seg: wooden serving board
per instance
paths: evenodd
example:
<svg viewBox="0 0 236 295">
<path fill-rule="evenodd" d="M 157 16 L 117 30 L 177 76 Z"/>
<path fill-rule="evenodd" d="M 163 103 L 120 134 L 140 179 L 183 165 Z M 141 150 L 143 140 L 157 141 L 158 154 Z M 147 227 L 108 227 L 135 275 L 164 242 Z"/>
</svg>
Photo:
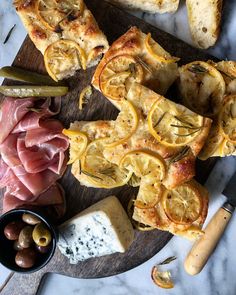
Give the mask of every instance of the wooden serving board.
<svg viewBox="0 0 236 295">
<path fill-rule="evenodd" d="M 74 277 L 87 278 L 95 278 L 109 276 L 121 273 L 141 264 L 149 259 L 164 247 L 173 235 L 166 232 L 155 230 L 148 232 L 136 232 L 134 242 L 128 251 L 124 254 L 116 254 L 100 258 L 87 260 L 76 265 L 70 265 L 67 259 L 57 250 L 53 258 L 46 267 L 39 271 L 29 275 L 25 275 L 14 273 L 9 281 L 2 291 L 2 295 L 30 295 L 35 294 L 40 281 L 44 274 L 51 272 L 63 274 Z M 100 27 L 104 32 L 111 43 L 121 35 L 127 31 L 131 26 L 136 26 L 146 33 L 151 32 L 153 38 L 172 54 L 181 58 L 181 63 L 185 63 L 196 60 L 206 60 L 210 58 L 207 54 L 191 47 L 183 42 L 166 33 L 123 11 L 107 3 L 100 0 L 87 0 L 86 3 L 93 13 Z M 81 71 L 68 81 L 71 91 L 62 100 L 62 107 L 60 115 L 57 117 L 61 120 L 65 127 L 69 127 L 69 123 L 76 120 L 84 120 L 115 119 L 118 112 L 112 104 L 101 95 L 97 90 L 83 111 L 79 111 L 77 105 L 77 100 L 82 89 L 90 83 L 95 67 L 85 71 Z M 101 199 L 113 194 L 117 196 L 126 208 L 129 199 L 133 194 L 137 193 L 137 189 L 127 186 L 109 190 L 88 188 L 81 186 L 77 180 L 70 174 L 70 168 L 68 168 L 61 181 L 66 193 L 67 203 L 67 211 L 64 221 L 77 213 Z M 24 42 L 14 61 L 13 65 L 39 72 L 45 72 L 42 56 L 27 36 Z M 209 161 L 197 163 L 197 180 L 204 184 L 215 162 L 215 159 Z M 5 80 L 5 84 L 13 83 Z"/>
</svg>

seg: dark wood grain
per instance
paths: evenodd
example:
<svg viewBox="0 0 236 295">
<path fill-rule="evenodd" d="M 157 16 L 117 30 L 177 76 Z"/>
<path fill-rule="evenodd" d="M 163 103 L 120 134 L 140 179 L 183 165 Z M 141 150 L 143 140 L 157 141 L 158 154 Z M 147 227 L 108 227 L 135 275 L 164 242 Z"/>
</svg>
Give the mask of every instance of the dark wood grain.
<svg viewBox="0 0 236 295">
<path fill-rule="evenodd" d="M 33 274 L 28 275 L 14 274 L 2 292 L 5 295 L 30 295 L 35 294 L 39 283 L 44 274 L 50 272 L 54 272 L 74 277 L 87 278 L 92 278 L 103 277 L 118 274 L 128 270 L 148 260 L 165 246 L 172 236 L 168 233 L 156 230 L 149 232 L 136 232 L 134 242 L 128 251 L 124 254 L 116 254 L 96 259 L 92 259 L 74 265 L 70 265 L 67 259 L 57 250 L 53 258 L 47 266 L 41 270 Z M 193 48 L 170 35 L 140 20 L 105 2 L 98 0 L 87 0 L 87 4 L 94 14 L 100 27 L 106 34 L 110 43 L 129 29 L 129 27 L 134 25 L 146 32 L 151 32 L 154 39 L 158 41 L 162 46 L 175 56 L 181 57 L 181 63 L 186 63 L 197 59 L 206 60 L 211 58 L 203 52 Z M 114 119 L 117 115 L 117 110 L 99 92 L 95 92 L 92 98 L 82 112 L 78 110 L 77 105 L 79 94 L 84 87 L 90 83 L 94 68 L 85 71 L 81 71 L 68 81 L 71 90 L 69 94 L 62 98 L 62 108 L 59 118 L 67 128 L 72 120 L 80 120 Z M 81 186 L 70 173 L 70 168 L 68 168 L 61 181 L 66 192 L 67 204 L 67 212 L 64 220 L 65 220 L 99 200 L 113 194 L 117 195 L 125 208 L 130 197 L 137 192 L 137 190 L 126 186 L 110 190 L 86 188 Z M 39 72 L 45 72 L 42 55 L 36 49 L 27 36 L 13 64 L 20 67 L 38 71 Z M 215 162 L 215 158 L 210 161 L 202 162 L 197 163 L 197 178 L 201 183 L 205 182 Z M 3 83 L 9 83 L 8 80 Z"/>
</svg>

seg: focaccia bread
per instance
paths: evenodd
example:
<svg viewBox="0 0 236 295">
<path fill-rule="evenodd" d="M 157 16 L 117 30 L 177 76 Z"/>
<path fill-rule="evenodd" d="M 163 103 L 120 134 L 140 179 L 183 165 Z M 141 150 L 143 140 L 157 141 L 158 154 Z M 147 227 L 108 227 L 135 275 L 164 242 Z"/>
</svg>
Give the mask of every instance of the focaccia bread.
<svg viewBox="0 0 236 295">
<path fill-rule="evenodd" d="M 208 61 L 209 65 L 210 64 L 218 70 L 221 74 L 225 82 L 226 87 L 225 92 L 226 95 L 235 94 L 236 94 L 236 62 L 234 61 L 221 61 L 217 63 L 216 63 L 212 61 Z"/>
<path fill-rule="evenodd" d="M 165 94 L 168 89 L 178 76 L 178 67 L 176 61 L 179 59 L 172 56 L 157 43 L 152 39 L 150 34 L 145 34 L 136 27 L 131 27 L 128 31 L 114 42 L 104 56 L 97 67 L 92 80 L 92 83 L 95 88 L 99 90 L 115 105 L 126 96 L 128 90 L 133 82 L 136 82 L 146 86 L 160 94 Z"/>
<path fill-rule="evenodd" d="M 180 79 L 179 82 L 179 88 L 184 105 L 193 111 L 207 117 L 212 117 L 216 116 L 219 112 L 222 106 L 223 102 L 223 98 L 225 94 L 226 88 L 225 82 L 220 72 L 212 65 L 206 62 L 200 61 L 194 61 L 179 68 Z"/>
<path fill-rule="evenodd" d="M 133 83 L 127 95 L 127 102 L 125 99 L 121 104 L 121 110 L 116 120 L 112 121 L 78 122 L 71 124 L 70 130 L 75 130 L 87 136 L 87 148 L 81 157 L 81 161 L 74 161 L 72 165 L 72 172 L 77 179 L 83 184 L 87 186 L 100 187 L 104 187 L 104 183 L 99 180 L 103 178 L 101 171 L 109 171 L 113 170 L 119 174 L 118 177 L 119 181 L 111 181 L 106 187 L 114 187 L 124 185 L 129 179 L 134 172 L 132 169 L 128 171 L 133 173 L 125 173 L 121 168 L 121 162 L 125 155 L 131 152 L 143 150 L 149 153 L 143 155 L 146 159 L 151 152 L 152 159 L 158 158 L 163 164 L 164 174 L 162 182 L 166 187 L 172 188 L 192 178 L 195 174 L 195 160 L 202 148 L 207 138 L 211 124 L 211 120 L 196 114 L 184 107 L 169 100 L 147 88 L 137 83 Z M 102 162 L 103 167 L 98 174 L 96 170 Z M 152 121 L 159 120 L 159 126 L 153 127 L 157 123 Z M 166 136 L 160 131 L 165 129 Z M 81 173 L 81 168 L 83 172 L 90 171 L 89 173 Z M 113 179 L 118 175 L 114 175 Z"/>
<path fill-rule="evenodd" d="M 138 222 L 158 229 L 171 232 L 173 234 L 192 240 L 198 239 L 198 238 L 205 233 L 202 230 L 202 226 L 207 216 L 209 195 L 206 189 L 195 180 L 191 180 L 171 190 L 163 188 L 161 193 L 154 206 L 150 208 L 142 208 L 138 202 L 142 195 L 143 192 L 140 190 L 134 204 L 134 208 L 133 219 Z"/>
<path fill-rule="evenodd" d="M 222 0 L 186 0 L 189 24 L 192 38 L 196 46 L 205 49 L 209 47 L 214 45 L 218 38 L 220 30 L 221 17 L 222 9 Z"/>
<path fill-rule="evenodd" d="M 60 0 L 56 1 L 52 0 L 15 0 L 14 4 L 17 12 L 28 32 L 31 39 L 37 48 L 43 54 L 46 68 L 50 76 L 55 80 L 60 80 L 66 77 L 74 75 L 75 71 L 81 68 L 85 69 L 98 63 L 103 53 L 106 52 L 109 46 L 106 37 L 99 28 L 91 12 L 87 8 L 82 0 Z"/>
<path fill-rule="evenodd" d="M 205 160 L 211 157 L 223 157 L 227 156 L 236 155 L 236 94 L 233 95 L 225 96 L 223 104 L 221 110 L 218 115 L 213 122 L 209 135 L 205 144 L 199 156 L 200 160 Z"/>
<path fill-rule="evenodd" d="M 145 11 L 151 13 L 165 13 L 169 12 L 171 13 L 175 12 L 178 8 L 179 2 L 179 0 L 108 0 L 111 2 L 123 8 L 133 10 L 138 10 Z"/>
</svg>

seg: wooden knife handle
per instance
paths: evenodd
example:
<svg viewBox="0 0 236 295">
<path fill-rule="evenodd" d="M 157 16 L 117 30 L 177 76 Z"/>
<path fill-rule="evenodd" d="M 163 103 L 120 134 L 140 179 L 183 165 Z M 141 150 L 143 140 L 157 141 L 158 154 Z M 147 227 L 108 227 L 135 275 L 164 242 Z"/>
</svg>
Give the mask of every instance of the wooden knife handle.
<svg viewBox="0 0 236 295">
<path fill-rule="evenodd" d="M 205 233 L 200 239 L 196 241 L 185 260 L 184 265 L 186 272 L 191 275 L 195 275 L 199 273 L 203 268 L 208 260 L 208 259 L 214 250 L 226 227 L 231 217 L 234 210 L 234 207 L 229 204 L 230 203 L 225 203 L 216 213 L 210 221 L 205 229 Z"/>
</svg>

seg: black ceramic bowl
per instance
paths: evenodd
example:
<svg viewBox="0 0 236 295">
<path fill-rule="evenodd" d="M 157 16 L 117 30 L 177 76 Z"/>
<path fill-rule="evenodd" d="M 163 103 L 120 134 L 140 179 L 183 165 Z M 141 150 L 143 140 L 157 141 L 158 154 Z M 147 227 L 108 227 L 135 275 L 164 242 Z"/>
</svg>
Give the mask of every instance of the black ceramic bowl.
<svg viewBox="0 0 236 295">
<path fill-rule="evenodd" d="M 23 273 L 31 273 L 37 271 L 46 265 L 50 260 L 53 256 L 56 248 L 57 237 L 57 233 L 55 228 L 48 218 L 41 213 L 34 211 L 26 209 L 15 209 L 10 211 L 9 211 L 4 214 L 0 217 L 0 263 L 9 269 L 16 272 Z M 18 266 L 15 262 L 16 251 L 13 248 L 14 241 L 11 241 L 6 238 L 4 234 L 4 229 L 6 225 L 13 221 L 21 220 L 23 213 L 29 213 L 36 216 L 41 219 L 42 222 L 47 226 L 50 231 L 52 236 L 52 240 L 49 247 L 49 250 L 44 254 L 38 253 L 36 262 L 34 266 L 30 268 L 22 268 Z"/>
</svg>

